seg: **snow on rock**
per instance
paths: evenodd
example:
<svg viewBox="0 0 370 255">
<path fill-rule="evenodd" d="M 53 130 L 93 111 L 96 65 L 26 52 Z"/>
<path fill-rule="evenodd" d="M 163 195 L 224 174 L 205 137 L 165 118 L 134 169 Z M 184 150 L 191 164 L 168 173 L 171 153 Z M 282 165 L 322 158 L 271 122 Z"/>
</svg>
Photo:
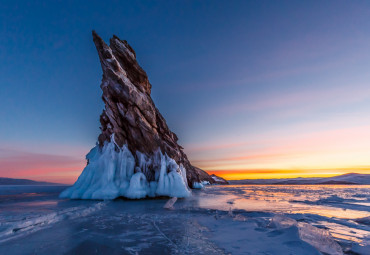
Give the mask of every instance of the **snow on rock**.
<svg viewBox="0 0 370 255">
<path fill-rule="evenodd" d="M 203 186 L 208 185 L 210 185 L 210 182 L 208 181 L 202 181 L 201 183 Z"/>
<path fill-rule="evenodd" d="M 213 174 L 212 173 L 211 177 L 216 184 L 229 184 L 229 182 L 222 178 Z"/>
</svg>

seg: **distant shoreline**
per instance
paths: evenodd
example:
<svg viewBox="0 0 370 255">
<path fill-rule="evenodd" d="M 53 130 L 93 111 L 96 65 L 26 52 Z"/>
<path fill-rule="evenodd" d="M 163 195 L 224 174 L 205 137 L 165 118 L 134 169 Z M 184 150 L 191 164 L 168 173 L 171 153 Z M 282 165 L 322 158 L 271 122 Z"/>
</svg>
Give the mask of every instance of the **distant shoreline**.
<svg viewBox="0 0 370 255">
<path fill-rule="evenodd" d="M 347 173 L 349 174 L 338 175 L 338 176 L 331 177 L 299 178 L 274 179 L 253 179 L 235 180 L 231 180 L 228 182 L 232 185 L 370 185 L 370 174 Z"/>
<path fill-rule="evenodd" d="M 370 185 L 370 184 L 349 183 L 326 183 L 328 184 L 322 183 L 307 183 L 297 184 L 299 183 L 294 184 L 290 184 L 272 183 L 236 183 L 232 183 L 232 181 L 228 181 L 230 182 L 229 186 L 232 185 L 247 185 L 254 186 L 258 185 L 263 186 L 269 185 L 274 186 L 300 186 L 309 185 L 322 186 L 331 185 L 329 186 L 338 185 L 343 185 L 356 186 L 361 185 L 363 186 Z"/>
<path fill-rule="evenodd" d="M 26 186 L 24 185 L 33 186 L 31 185 L 36 186 L 34 185 L 41 186 L 64 186 L 69 184 L 54 183 L 50 182 L 47 182 L 37 181 L 26 179 L 17 179 L 2 177 L 0 177 L 0 186 L 7 186 L 11 185 L 18 186 Z"/>
</svg>

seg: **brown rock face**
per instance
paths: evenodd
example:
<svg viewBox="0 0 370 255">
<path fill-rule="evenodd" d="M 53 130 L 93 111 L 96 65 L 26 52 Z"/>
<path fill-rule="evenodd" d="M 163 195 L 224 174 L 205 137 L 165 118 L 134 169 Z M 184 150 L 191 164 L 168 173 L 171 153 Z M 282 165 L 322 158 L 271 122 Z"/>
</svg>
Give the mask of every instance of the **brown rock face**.
<svg viewBox="0 0 370 255">
<path fill-rule="evenodd" d="M 98 140 L 100 146 L 103 146 L 105 141 L 109 142 L 113 133 L 116 144 L 121 147 L 126 143 L 133 154 L 137 151 L 150 156 L 159 148 L 162 152 L 175 160 L 178 165 L 182 164 L 185 168 L 187 172 L 187 179 L 190 186 L 195 182 L 206 181 L 212 183 L 216 182 L 207 173 L 200 169 L 192 166 L 189 161 L 181 146 L 177 144 L 178 138 L 168 127 L 165 120 L 156 107 L 150 96 L 151 90 L 151 85 L 145 71 L 141 68 L 136 59 L 136 53 L 126 41 L 120 39 L 116 36 L 110 39 L 110 43 L 109 47 L 93 30 L 93 39 L 97 49 L 103 71 L 103 76 L 101 86 L 103 93 L 102 98 L 105 104 L 105 108 L 100 116 L 101 130 Z M 153 175 L 147 177 L 148 181 L 153 180 Z"/>
</svg>

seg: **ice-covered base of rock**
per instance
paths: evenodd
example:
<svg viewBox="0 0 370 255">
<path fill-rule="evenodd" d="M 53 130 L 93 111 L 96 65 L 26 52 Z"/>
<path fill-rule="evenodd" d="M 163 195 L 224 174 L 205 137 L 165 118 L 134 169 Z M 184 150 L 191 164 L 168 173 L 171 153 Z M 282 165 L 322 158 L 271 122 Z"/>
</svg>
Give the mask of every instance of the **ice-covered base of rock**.
<svg viewBox="0 0 370 255">
<path fill-rule="evenodd" d="M 182 165 L 178 165 L 175 161 L 166 155 L 163 155 L 159 149 L 151 157 L 139 152 L 135 152 L 139 163 L 137 164 L 134 156 L 125 144 L 121 149 L 114 142 L 114 137 L 112 137 L 112 142 L 106 143 L 101 149 L 97 144 L 87 155 L 88 164 L 74 185 L 61 193 L 60 197 L 64 198 L 81 199 L 114 199 L 118 197 L 125 197 L 131 199 L 139 199 L 147 197 L 165 196 L 172 197 L 188 197 L 191 193 L 188 187 L 186 176 L 186 170 Z"/>
<path fill-rule="evenodd" d="M 198 182 L 194 182 L 193 184 L 193 188 L 196 189 L 201 189 L 205 186 L 203 184 Z"/>
</svg>

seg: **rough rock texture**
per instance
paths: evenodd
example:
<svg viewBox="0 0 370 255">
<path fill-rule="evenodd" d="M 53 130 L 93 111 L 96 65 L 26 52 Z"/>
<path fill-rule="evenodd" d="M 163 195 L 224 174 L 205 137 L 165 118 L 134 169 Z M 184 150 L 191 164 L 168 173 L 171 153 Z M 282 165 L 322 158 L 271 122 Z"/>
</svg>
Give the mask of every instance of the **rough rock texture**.
<svg viewBox="0 0 370 255">
<path fill-rule="evenodd" d="M 98 140 L 100 146 L 103 146 L 105 141 L 109 142 L 113 133 L 116 144 L 121 147 L 126 143 L 130 151 L 134 153 L 138 151 L 149 156 L 153 154 L 158 148 L 165 154 L 175 160 L 178 165 L 182 164 L 186 168 L 188 184 L 192 187 L 194 182 L 209 181 L 211 184 L 216 182 L 207 173 L 200 169 L 192 166 L 189 161 L 181 146 L 177 144 L 178 138 L 168 127 L 165 120 L 156 107 L 150 96 L 151 92 L 151 86 L 146 73 L 139 65 L 136 59 L 136 53 L 126 41 L 120 39 L 116 36 L 111 37 L 109 46 L 93 31 L 93 39 L 98 52 L 103 72 L 103 76 L 101 86 L 103 93 L 102 98 L 105 104 L 105 108 L 100 116 L 101 130 Z M 154 169 L 152 174 L 148 173 L 146 177 L 148 181 L 154 180 Z M 138 159 L 136 159 L 137 165 L 139 165 Z"/>
</svg>

